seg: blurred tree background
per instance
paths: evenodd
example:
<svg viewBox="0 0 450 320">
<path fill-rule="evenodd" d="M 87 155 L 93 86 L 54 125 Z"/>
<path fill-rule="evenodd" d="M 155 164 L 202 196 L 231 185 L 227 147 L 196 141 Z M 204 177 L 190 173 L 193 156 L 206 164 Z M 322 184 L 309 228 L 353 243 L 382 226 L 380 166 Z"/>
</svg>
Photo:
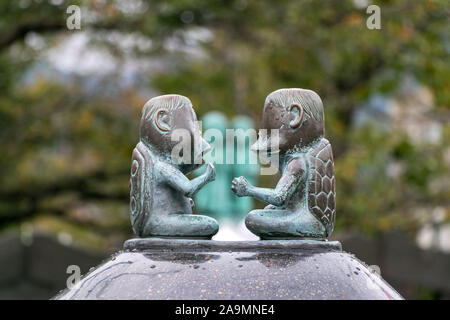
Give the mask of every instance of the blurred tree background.
<svg viewBox="0 0 450 320">
<path fill-rule="evenodd" d="M 148 99 L 158 94 L 177 93 L 188 96 L 192 101 L 199 117 L 209 111 L 218 110 L 230 117 L 240 113 L 250 116 L 259 124 L 266 95 L 279 88 L 296 87 L 313 89 L 322 97 L 326 116 L 326 135 L 333 145 L 337 180 L 337 232 L 356 230 L 373 235 L 390 230 L 402 230 L 416 238 L 422 227 L 438 216 L 440 223 L 450 222 L 450 157 L 449 6 L 446 0 L 421 0 L 375 1 L 381 7 L 381 29 L 369 30 L 366 25 L 368 1 L 258 0 L 193 0 L 163 1 L 125 0 L 107 1 L 19 0 L 0 2 L 0 226 L 3 230 L 40 231 L 55 235 L 61 242 L 101 250 L 115 251 L 131 234 L 128 217 L 128 184 L 131 153 L 138 139 L 138 126 L 141 108 Z M 66 9 L 71 3 L 81 7 L 81 30 L 68 30 Z M 278 177 L 261 177 L 260 185 L 273 186 Z"/>
</svg>

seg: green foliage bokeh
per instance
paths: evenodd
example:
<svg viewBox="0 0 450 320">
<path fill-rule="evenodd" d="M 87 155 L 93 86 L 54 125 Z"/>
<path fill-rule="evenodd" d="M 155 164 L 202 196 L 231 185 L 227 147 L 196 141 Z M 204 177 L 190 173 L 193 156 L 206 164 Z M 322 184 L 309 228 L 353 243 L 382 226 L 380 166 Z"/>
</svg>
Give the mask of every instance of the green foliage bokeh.
<svg viewBox="0 0 450 320">
<path fill-rule="evenodd" d="M 128 237 L 129 231 L 127 213 L 129 164 L 132 150 L 137 141 L 140 110 L 149 97 L 142 93 L 142 88 L 151 88 L 156 94 L 176 93 L 188 96 L 193 102 L 199 117 L 209 111 L 218 110 L 230 117 L 244 113 L 260 123 L 264 99 L 271 91 L 285 87 L 300 87 L 314 89 L 323 99 L 326 116 L 326 133 L 334 148 L 337 183 L 337 230 L 350 228 L 373 233 L 399 228 L 415 232 L 422 222 L 414 213 L 418 207 L 431 212 L 434 207 L 448 208 L 449 140 L 449 38 L 448 25 L 449 7 L 447 1 L 380 1 L 382 29 L 370 31 L 366 26 L 367 13 L 352 1 L 240 0 L 130 1 L 137 4 L 139 10 L 124 10 L 122 1 L 1 1 L 0 6 L 0 226 L 7 228 L 28 222 L 46 230 L 65 230 L 68 223 L 82 234 L 79 242 L 103 248 L 109 244 L 96 235 L 119 234 L 112 242 Z M 160 61 L 162 66 L 153 72 L 147 72 L 138 86 L 117 86 L 118 74 L 111 74 L 90 91 L 84 88 L 89 76 L 71 76 L 67 82 L 47 76 L 34 77 L 27 82 L 27 72 L 43 60 L 44 53 L 78 32 L 86 32 L 93 37 L 89 46 L 103 48 L 120 61 L 127 55 L 120 43 L 106 39 L 109 33 L 132 34 L 151 40 L 150 48 L 131 48 L 133 58 Z M 355 127 L 353 121 L 355 114 L 374 93 L 394 95 L 404 76 L 412 76 L 431 90 L 434 98 L 433 114 L 444 126 L 439 144 L 418 144 L 393 126 L 381 131 L 377 118 L 371 124 Z M 82 31 L 71 31 L 65 27 L 66 9 L 69 4 L 77 4 L 96 18 L 82 20 Z M 168 40 L 189 46 L 189 35 L 197 31 L 207 35 L 194 44 L 201 53 L 196 56 L 167 46 Z M 393 160 L 404 168 L 399 176 L 391 177 L 386 174 L 386 166 Z M 44 41 L 43 47 L 35 49 L 25 41 L 30 34 L 38 34 Z M 265 186 L 273 186 L 277 177 L 263 177 L 259 182 Z"/>
</svg>

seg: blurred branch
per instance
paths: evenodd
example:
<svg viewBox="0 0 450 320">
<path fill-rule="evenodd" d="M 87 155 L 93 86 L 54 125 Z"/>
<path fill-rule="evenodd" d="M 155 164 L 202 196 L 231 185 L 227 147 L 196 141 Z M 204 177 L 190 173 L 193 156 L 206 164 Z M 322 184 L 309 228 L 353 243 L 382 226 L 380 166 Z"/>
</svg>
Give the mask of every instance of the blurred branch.
<svg viewBox="0 0 450 320">
<path fill-rule="evenodd" d="M 94 189 L 87 187 L 94 182 L 102 182 L 115 177 L 120 176 L 126 177 L 128 170 L 123 170 L 123 172 L 118 172 L 112 173 L 104 171 L 98 171 L 90 175 L 63 180 L 59 183 L 54 184 L 42 187 L 24 188 L 17 190 L 0 190 L 0 200 L 5 202 L 12 206 L 17 205 L 9 214 L 3 211 L 0 217 L 1 224 L 7 224 L 17 222 L 32 217 L 41 212 L 40 208 L 40 204 L 43 200 L 54 198 L 61 194 L 74 191 L 81 200 L 105 200 L 122 201 L 125 203 L 129 201 L 129 196 L 127 192 L 104 192 L 100 189 Z M 64 208 L 44 208 L 45 213 L 56 215 L 64 215 Z M 24 201 L 27 202 L 25 206 L 18 204 Z"/>
<path fill-rule="evenodd" d="M 67 26 L 61 21 L 52 21 L 38 20 L 24 23 L 20 25 L 13 27 L 9 32 L 0 35 L 0 51 L 11 45 L 16 41 L 21 40 L 25 37 L 27 33 L 32 31 L 39 32 L 54 31 L 61 30 Z"/>
<path fill-rule="evenodd" d="M 88 185 L 94 181 L 101 182 L 119 176 L 128 176 L 128 169 L 121 172 L 112 173 L 104 171 L 99 171 L 87 176 L 79 177 L 75 177 L 71 179 L 66 179 L 58 183 L 47 186 L 39 187 L 40 188 L 34 187 L 29 189 L 23 188 L 19 190 L 0 190 L 0 200 L 5 200 L 9 201 L 13 200 L 30 199 L 37 199 L 44 198 L 48 196 L 54 196 L 59 193 L 67 192 L 71 191 L 76 192 L 84 199 L 102 199 L 121 200 L 128 201 L 130 195 L 118 192 L 114 193 L 107 193 L 100 190 L 89 190 Z"/>
<path fill-rule="evenodd" d="M 0 35 L 0 52 L 17 41 L 23 40 L 28 32 L 49 32 L 68 31 L 65 21 L 58 20 L 52 21 L 47 21 L 44 19 L 38 19 L 40 20 L 25 22 L 23 23 L 11 28 L 10 31 Z M 143 19 L 139 19 L 130 21 L 117 19 L 117 20 L 106 22 L 101 22 L 88 25 L 87 27 L 97 30 L 138 30 Z"/>
</svg>

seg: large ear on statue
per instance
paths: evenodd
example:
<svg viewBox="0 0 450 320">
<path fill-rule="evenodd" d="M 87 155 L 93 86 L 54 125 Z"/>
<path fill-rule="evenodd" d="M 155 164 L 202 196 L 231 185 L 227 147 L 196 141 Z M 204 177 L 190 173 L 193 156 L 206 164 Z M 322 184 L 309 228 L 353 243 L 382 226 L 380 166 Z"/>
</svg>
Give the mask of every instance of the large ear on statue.
<svg viewBox="0 0 450 320">
<path fill-rule="evenodd" d="M 171 128 L 170 123 L 170 116 L 167 111 L 163 109 L 160 109 L 156 112 L 155 117 L 155 123 L 159 130 L 160 129 L 162 131 L 170 131 Z"/>
<path fill-rule="evenodd" d="M 300 125 L 302 121 L 303 115 L 303 108 L 298 104 L 293 104 L 289 107 L 288 111 L 293 115 L 293 119 L 291 120 L 289 124 L 292 129 L 298 128 Z"/>
</svg>

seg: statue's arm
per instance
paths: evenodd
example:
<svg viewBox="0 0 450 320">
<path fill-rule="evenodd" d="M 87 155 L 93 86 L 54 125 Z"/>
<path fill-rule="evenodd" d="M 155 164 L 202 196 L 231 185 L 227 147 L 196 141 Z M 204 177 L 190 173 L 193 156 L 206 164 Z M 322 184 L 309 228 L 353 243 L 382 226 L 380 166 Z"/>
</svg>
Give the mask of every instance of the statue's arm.
<svg viewBox="0 0 450 320">
<path fill-rule="evenodd" d="M 208 163 L 205 173 L 191 180 L 190 180 L 179 170 L 175 167 L 171 165 L 166 163 L 160 162 L 158 165 L 158 171 L 162 176 L 166 183 L 176 190 L 182 193 L 187 197 L 191 197 L 195 195 L 203 186 L 215 179 L 215 170 L 212 164 Z"/>
<path fill-rule="evenodd" d="M 256 187 L 250 184 L 242 177 L 235 179 L 232 184 L 232 190 L 239 196 L 250 196 L 259 200 L 273 205 L 279 207 L 284 205 L 287 197 L 295 191 L 305 172 L 303 163 L 300 158 L 298 158 L 291 161 L 287 166 L 282 176 L 274 189 L 268 188 L 262 188 Z"/>
</svg>

